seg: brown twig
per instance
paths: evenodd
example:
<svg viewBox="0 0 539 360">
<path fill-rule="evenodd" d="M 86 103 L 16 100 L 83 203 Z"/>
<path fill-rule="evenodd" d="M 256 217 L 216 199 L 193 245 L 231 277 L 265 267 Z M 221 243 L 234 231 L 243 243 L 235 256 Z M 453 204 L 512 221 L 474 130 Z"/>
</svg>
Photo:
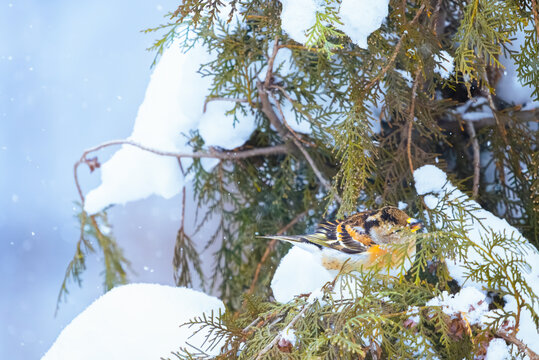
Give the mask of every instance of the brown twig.
<svg viewBox="0 0 539 360">
<path fill-rule="evenodd" d="M 74 164 L 74 174 L 75 182 L 81 201 L 83 209 L 85 200 L 78 178 L 78 172 L 77 172 L 79 165 L 88 162 L 87 155 L 107 147 L 119 145 L 129 145 L 154 154 L 162 156 L 174 157 L 179 159 L 184 158 L 212 158 L 224 160 L 238 160 L 258 156 L 263 156 L 288 153 L 289 149 L 284 145 L 278 145 L 274 146 L 234 152 L 235 151 L 218 151 L 212 148 L 211 147 L 210 152 L 200 152 L 186 153 L 165 151 L 146 146 L 132 140 L 112 140 L 88 149 L 83 152 L 80 159 Z"/>
<path fill-rule="evenodd" d="M 516 345 L 518 349 L 522 352 L 527 354 L 530 359 L 531 360 L 539 360 L 539 355 L 532 350 L 525 344 L 514 336 L 514 335 L 506 333 L 500 331 L 500 332 L 496 333 L 496 335 L 507 341 L 512 344 Z"/>
<path fill-rule="evenodd" d="M 264 85 L 265 88 L 269 88 L 271 82 L 273 71 L 273 67 L 275 59 L 279 50 L 279 37 L 277 34 L 274 40 L 274 42 L 273 51 L 268 61 L 268 67 L 265 78 Z"/>
<path fill-rule="evenodd" d="M 412 175 L 414 174 L 414 169 L 412 159 L 411 149 L 412 131 L 413 124 L 415 117 L 415 105 L 416 101 L 417 89 L 419 82 L 419 77 L 421 74 L 421 69 L 417 69 L 416 72 L 412 89 L 412 96 L 409 116 L 408 120 L 407 143 L 407 154 L 409 166 L 411 171 Z"/>
<path fill-rule="evenodd" d="M 538 8 L 538 4 L 536 0 L 531 0 L 532 4 L 531 5 L 532 11 L 534 18 L 535 27 L 537 35 L 537 41 L 539 41 L 539 19 Z"/>
<path fill-rule="evenodd" d="M 365 93 L 376 84 L 391 67 L 396 59 L 397 56 L 403 44 L 404 39 L 407 35 L 406 31 L 399 39 L 391 56 L 389 60 L 382 70 L 365 86 L 364 91 Z M 412 20 L 408 25 L 414 24 L 419 18 L 425 8 L 425 4 L 423 4 L 418 11 Z"/>
<path fill-rule="evenodd" d="M 210 98 L 206 98 L 206 99 L 203 106 L 203 113 L 205 113 L 207 109 L 207 105 L 209 102 L 216 101 L 226 101 L 240 103 L 248 103 L 249 101 L 248 99 L 236 98 L 215 97 L 208 97 Z"/>
<path fill-rule="evenodd" d="M 253 294 L 262 266 L 266 261 L 277 242 L 277 239 L 272 239 L 268 244 L 264 253 L 261 259 L 256 268 L 252 282 L 247 294 Z M 295 225 L 302 217 L 306 215 L 308 211 L 304 211 L 298 215 L 291 221 L 277 232 L 276 235 L 281 235 L 288 231 L 291 227 Z"/>
<path fill-rule="evenodd" d="M 466 121 L 467 131 L 472 143 L 473 155 L 473 164 L 474 170 L 473 183 L 472 196 L 475 200 L 477 198 L 479 189 L 480 173 L 480 151 L 479 144 L 477 139 L 475 130 L 474 125 L 472 121 Z"/>
</svg>

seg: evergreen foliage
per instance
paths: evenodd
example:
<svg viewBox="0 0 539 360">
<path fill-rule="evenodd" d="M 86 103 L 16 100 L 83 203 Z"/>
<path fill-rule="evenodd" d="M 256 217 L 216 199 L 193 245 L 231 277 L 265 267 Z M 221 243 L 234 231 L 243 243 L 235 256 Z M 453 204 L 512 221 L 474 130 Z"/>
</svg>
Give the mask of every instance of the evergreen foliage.
<svg viewBox="0 0 539 360">
<path fill-rule="evenodd" d="M 220 358 L 261 359 L 285 358 L 290 359 L 410 359 L 420 356 L 426 359 L 471 359 L 484 353 L 484 345 L 510 317 L 518 324 L 519 314 L 501 312 L 487 327 L 472 326 L 463 317 L 451 318 L 438 307 L 424 305 L 444 290 L 454 293 L 458 287 L 450 277 L 444 260 L 462 258 L 475 244 L 466 238 L 464 224 L 427 208 L 413 188 L 413 169 L 432 162 L 443 168 L 462 189 L 472 194 L 481 206 L 515 225 L 534 246 L 539 247 L 537 124 L 537 111 L 522 110 L 497 98 L 494 89 L 502 68 L 499 59 L 517 30 L 523 30 L 526 38 L 519 52 L 512 54 L 523 82 L 535 87 L 534 96 L 539 100 L 539 47 L 532 5 L 517 0 L 497 1 L 484 0 L 390 1 L 389 19 L 369 37 L 369 49 L 361 49 L 334 26 L 339 23 L 337 0 L 326 0 L 304 45 L 294 42 L 280 27 L 281 4 L 275 0 L 223 1 L 184 0 L 166 24 L 146 31 L 162 33 L 152 49 L 159 55 L 178 36 L 187 51 L 197 41 L 218 54 L 213 62 L 202 64 L 199 71 L 213 80 L 206 101 L 230 100 L 229 120 L 236 121 L 239 113 L 254 115 L 258 129 L 238 151 L 286 144 L 288 153 L 222 161 L 208 173 L 197 158 L 185 172 L 192 175 L 197 205 L 209 209 L 197 217 L 197 232 L 212 219 L 219 219 L 216 231 L 208 237 L 207 247 L 219 243 L 208 291 L 214 291 L 229 307 L 225 314 L 204 315 L 185 326 L 202 325 L 210 330 L 208 348 L 225 341 Z M 418 248 L 412 268 L 396 277 L 382 277 L 375 271 L 342 275 L 324 288 L 322 299 L 300 296 L 288 304 L 273 303 L 269 282 L 288 245 L 263 242 L 254 235 L 283 233 L 296 234 L 311 231 L 322 218 L 340 217 L 358 210 L 396 204 L 404 200 L 413 214 L 426 219 L 430 232 L 416 235 Z M 481 282 L 500 296 L 510 295 L 539 322 L 538 316 L 522 296 L 537 297 L 519 276 L 526 242 L 509 234 L 491 234 L 487 248 L 476 249 L 490 266 L 469 262 L 468 278 Z M 106 289 L 126 281 L 127 262 L 113 238 L 98 229 L 107 221 L 104 213 L 92 218 L 81 212 L 82 231 L 76 254 L 65 275 L 79 281 L 87 253 L 96 251 L 91 239 L 95 239 L 104 256 Z M 196 248 L 181 222 L 174 257 L 177 284 L 193 286 L 192 270 L 204 279 Z M 467 125 L 457 107 L 471 98 L 483 98 L 493 116 Z M 450 79 L 443 79 L 436 70 L 443 50 L 454 57 L 455 69 Z M 206 349 L 188 348 L 174 354 L 178 359 L 205 358 Z M 310 121 L 311 135 L 294 132 L 288 124 L 300 120 Z M 205 150 L 203 139 L 195 132 L 187 134 L 194 151 Z M 279 334 L 287 329 L 294 329 L 298 345 L 279 341 Z M 284 52 L 291 67 L 274 64 L 275 58 Z M 493 249 L 499 247 L 510 255 L 509 260 L 498 257 Z M 488 163 L 480 163 L 474 145 L 488 157 Z M 466 212 L 471 210 L 447 198 L 447 204 Z M 284 106 L 292 107 L 295 118 L 284 118 Z M 382 105 L 380 115 L 373 113 L 378 103 Z M 217 14 L 228 11 L 226 22 Z M 64 280 L 61 293 L 68 291 Z M 381 131 L 372 130 L 378 122 Z M 416 315 L 420 322 L 409 320 Z"/>
</svg>

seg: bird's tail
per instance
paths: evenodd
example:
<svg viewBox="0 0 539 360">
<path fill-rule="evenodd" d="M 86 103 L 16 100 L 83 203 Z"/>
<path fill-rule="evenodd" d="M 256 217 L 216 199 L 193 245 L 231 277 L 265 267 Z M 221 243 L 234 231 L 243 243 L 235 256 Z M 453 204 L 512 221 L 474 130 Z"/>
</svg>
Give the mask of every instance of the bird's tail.
<svg viewBox="0 0 539 360">
<path fill-rule="evenodd" d="M 257 238 L 285 241 L 291 243 L 295 245 L 306 244 L 314 245 L 320 249 L 327 246 L 322 243 L 312 235 L 304 235 L 288 236 L 272 235 L 267 236 L 257 236 Z"/>
</svg>

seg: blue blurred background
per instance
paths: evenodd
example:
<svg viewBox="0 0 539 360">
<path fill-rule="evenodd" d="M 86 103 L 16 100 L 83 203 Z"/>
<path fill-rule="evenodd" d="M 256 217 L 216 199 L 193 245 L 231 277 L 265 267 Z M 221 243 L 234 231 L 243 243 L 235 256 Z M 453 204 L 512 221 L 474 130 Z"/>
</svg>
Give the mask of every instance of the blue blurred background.
<svg viewBox="0 0 539 360">
<path fill-rule="evenodd" d="M 58 291 L 67 265 L 73 255 L 78 234 L 74 203 L 78 199 L 73 180 L 73 165 L 84 149 L 104 141 L 129 136 L 139 106 L 142 101 L 151 71 L 150 66 L 155 54 L 145 51 L 157 35 L 145 35 L 139 31 L 165 22 L 164 14 L 175 9 L 178 1 L 168 0 L 151 1 L 99 0 L 88 2 L 60 0 L 0 0 L 0 326 L 0 359 L 36 359 L 44 354 L 64 327 L 103 292 L 100 259 L 94 256 L 89 259 L 82 289 L 71 283 L 69 298 L 61 304 L 58 314 L 54 316 Z M 153 198 L 113 209 L 110 214 L 116 236 L 133 265 L 132 281 L 172 283 L 171 254 L 180 212 L 178 197 L 168 201 Z M 80 167 L 85 193 L 99 183 L 99 174 L 90 174 L 86 168 Z M 100 159 L 105 161 L 107 153 L 99 153 Z"/>
</svg>

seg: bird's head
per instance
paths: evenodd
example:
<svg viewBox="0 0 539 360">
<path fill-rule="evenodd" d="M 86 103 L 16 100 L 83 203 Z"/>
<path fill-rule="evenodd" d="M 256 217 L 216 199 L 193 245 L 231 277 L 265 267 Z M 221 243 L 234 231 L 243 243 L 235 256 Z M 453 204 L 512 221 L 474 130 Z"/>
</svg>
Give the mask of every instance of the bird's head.
<svg viewBox="0 0 539 360">
<path fill-rule="evenodd" d="M 410 217 L 403 211 L 395 207 L 386 206 L 377 211 L 376 213 L 368 217 L 365 222 L 365 227 L 369 229 L 369 233 L 376 243 L 386 243 L 399 242 L 406 238 L 403 233 L 403 230 L 408 229 L 412 232 L 415 232 L 423 227 L 423 223 L 419 220 Z"/>
</svg>

